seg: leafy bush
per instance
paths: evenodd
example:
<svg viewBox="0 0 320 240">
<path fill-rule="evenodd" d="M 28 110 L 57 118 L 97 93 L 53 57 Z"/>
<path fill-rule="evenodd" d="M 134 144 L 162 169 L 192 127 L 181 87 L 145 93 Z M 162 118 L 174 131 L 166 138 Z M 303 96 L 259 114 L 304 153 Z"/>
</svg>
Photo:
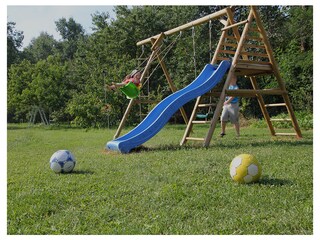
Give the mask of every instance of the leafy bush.
<svg viewBox="0 0 320 240">
<path fill-rule="evenodd" d="M 310 112 L 301 111 L 299 112 L 295 112 L 295 115 L 299 124 L 300 128 L 306 130 L 313 129 L 313 114 Z M 276 128 L 292 128 L 292 126 L 291 122 L 287 122 L 286 121 L 282 122 L 273 122 L 273 126 Z M 267 124 L 265 120 L 264 119 L 260 119 L 255 121 L 254 121 L 251 126 L 259 128 L 266 128 L 267 126 Z M 289 118 L 288 114 L 282 113 L 272 117 L 272 119 L 285 119 Z"/>
</svg>

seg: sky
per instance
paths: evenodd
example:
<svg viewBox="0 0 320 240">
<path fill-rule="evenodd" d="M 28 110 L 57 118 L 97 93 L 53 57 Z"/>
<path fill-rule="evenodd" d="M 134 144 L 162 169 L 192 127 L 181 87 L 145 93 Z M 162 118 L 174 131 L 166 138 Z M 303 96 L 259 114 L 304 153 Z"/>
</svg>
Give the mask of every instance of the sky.
<svg viewBox="0 0 320 240">
<path fill-rule="evenodd" d="M 91 15 L 96 12 L 108 12 L 111 18 L 115 18 L 115 14 L 113 11 L 113 6 L 109 5 L 101 6 L 55 6 L 12 6 L 8 5 L 7 10 L 7 21 L 11 21 L 16 23 L 15 28 L 16 30 L 23 31 L 24 38 L 23 43 L 23 47 L 28 46 L 31 40 L 39 36 L 41 32 L 47 32 L 48 34 L 53 36 L 56 40 L 60 40 L 60 36 L 56 29 L 55 21 L 57 21 L 63 17 L 67 19 L 67 20 L 72 17 L 76 22 L 82 25 L 85 30 L 88 34 L 92 33 L 92 19 Z"/>
</svg>

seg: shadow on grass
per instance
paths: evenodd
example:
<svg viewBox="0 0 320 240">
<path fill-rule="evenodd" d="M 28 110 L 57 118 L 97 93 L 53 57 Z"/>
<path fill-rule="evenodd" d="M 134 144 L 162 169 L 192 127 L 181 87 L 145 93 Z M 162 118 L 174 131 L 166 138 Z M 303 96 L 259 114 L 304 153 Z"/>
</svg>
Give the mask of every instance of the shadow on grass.
<svg viewBox="0 0 320 240">
<path fill-rule="evenodd" d="M 7 130 L 18 130 L 27 129 L 28 127 L 28 125 L 15 125 L 9 124 L 11 125 L 7 125 Z"/>
<path fill-rule="evenodd" d="M 72 126 L 69 124 L 52 124 L 48 125 L 40 124 L 29 124 L 25 123 L 21 124 L 9 124 L 11 123 L 7 124 L 7 130 L 21 130 L 30 129 L 30 130 L 34 129 L 53 130 L 67 130 L 80 129 L 84 129 L 88 130 L 91 128 L 86 128 L 74 126 Z"/>
<path fill-rule="evenodd" d="M 177 151 L 183 149 L 200 149 L 204 147 L 200 146 L 183 146 L 172 144 L 169 144 L 165 145 L 160 145 L 156 147 L 147 147 L 142 145 L 135 148 L 130 151 L 130 154 L 133 153 L 147 152 L 164 151 Z"/>
<path fill-rule="evenodd" d="M 70 173 L 68 174 L 83 175 L 90 175 L 94 174 L 94 172 L 89 170 L 75 170 Z"/>
<path fill-rule="evenodd" d="M 290 140 L 272 139 L 270 140 L 254 141 L 254 139 L 240 139 L 232 140 L 228 139 L 227 141 L 221 140 L 212 141 L 212 144 L 208 147 L 206 149 L 214 150 L 218 148 L 223 149 L 225 148 L 230 149 L 236 149 L 247 146 L 258 147 L 286 146 L 312 146 L 314 142 L 310 139 Z M 190 145 L 185 145 L 181 146 L 178 144 L 161 144 L 161 145 L 153 147 L 140 146 L 131 150 L 130 153 L 152 152 L 153 151 L 175 151 L 193 149 L 201 149 L 205 148 L 201 144 L 197 145 L 196 144 Z"/>
<path fill-rule="evenodd" d="M 293 182 L 285 179 L 271 178 L 267 177 L 269 176 L 265 176 L 257 183 L 261 185 L 274 186 L 280 186 L 289 185 L 293 185 Z"/>
</svg>

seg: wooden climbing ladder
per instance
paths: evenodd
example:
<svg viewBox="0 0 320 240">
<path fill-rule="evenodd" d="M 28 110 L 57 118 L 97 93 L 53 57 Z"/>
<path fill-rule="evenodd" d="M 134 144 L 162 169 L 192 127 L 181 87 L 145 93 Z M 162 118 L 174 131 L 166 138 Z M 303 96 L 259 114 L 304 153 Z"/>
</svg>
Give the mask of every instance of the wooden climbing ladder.
<svg viewBox="0 0 320 240">
<path fill-rule="evenodd" d="M 220 116 L 225 98 L 227 96 L 252 97 L 256 97 L 271 134 L 273 136 L 293 135 L 300 139 L 302 135 L 296 118 L 283 80 L 281 77 L 272 49 L 258 12 L 256 6 L 251 6 L 247 19 L 239 22 L 234 22 L 234 7 L 225 8 L 227 20 L 223 19 L 221 21 L 224 25 L 215 53 L 210 64 L 216 64 L 224 60 L 232 60 L 230 68 L 224 84 L 222 90 L 208 93 L 217 98 L 216 107 L 211 121 L 198 121 L 196 117 L 198 110 L 201 108 L 210 106 L 201 102 L 203 96 L 198 97 L 195 104 L 184 134 L 180 143 L 182 145 L 189 141 L 201 141 L 205 147 L 209 145 Z M 249 78 L 252 85 L 252 89 L 228 90 L 229 83 L 234 74 L 238 76 L 245 76 Z M 274 76 L 279 87 L 270 89 L 259 89 L 259 76 L 268 74 Z M 271 119 L 267 110 L 269 107 L 286 107 L 289 117 L 286 119 Z M 292 133 L 282 133 L 276 132 L 273 123 L 275 121 L 287 121 L 291 122 L 294 130 Z M 192 127 L 196 124 L 209 124 L 208 131 L 204 137 L 191 137 L 195 132 Z M 282 96 L 283 102 L 277 103 L 265 103 L 263 95 L 275 95 Z"/>
</svg>

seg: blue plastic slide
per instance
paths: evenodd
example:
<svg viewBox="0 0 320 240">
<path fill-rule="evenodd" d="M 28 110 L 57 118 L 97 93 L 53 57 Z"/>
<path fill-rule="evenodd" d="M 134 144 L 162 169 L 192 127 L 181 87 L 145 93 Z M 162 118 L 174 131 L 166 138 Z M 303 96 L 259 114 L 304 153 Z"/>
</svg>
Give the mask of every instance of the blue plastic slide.
<svg viewBox="0 0 320 240">
<path fill-rule="evenodd" d="M 204 94 L 209 91 L 220 82 L 230 66 L 230 61 L 222 61 L 219 66 L 214 66 L 210 64 L 207 64 L 198 77 L 194 81 L 184 88 L 170 95 L 160 102 L 154 108 L 139 125 L 128 133 L 114 140 L 110 141 L 106 144 L 106 149 L 116 151 L 123 153 L 128 153 L 132 149 L 142 144 L 151 138 L 160 131 L 174 113 L 185 104 L 195 98 Z"/>
</svg>

